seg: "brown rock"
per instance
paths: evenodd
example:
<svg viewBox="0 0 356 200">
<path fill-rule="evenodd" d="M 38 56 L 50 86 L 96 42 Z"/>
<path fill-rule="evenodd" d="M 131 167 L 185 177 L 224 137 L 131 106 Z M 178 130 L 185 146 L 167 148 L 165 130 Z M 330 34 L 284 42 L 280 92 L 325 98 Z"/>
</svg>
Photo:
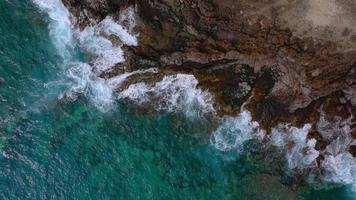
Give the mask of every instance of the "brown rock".
<svg viewBox="0 0 356 200">
<path fill-rule="evenodd" d="M 335 108 L 341 106 L 342 110 L 354 109 L 356 100 L 355 90 L 356 42 L 352 42 L 356 34 L 356 12 L 356 5 L 355 1 L 313 0 L 306 1 L 292 0 L 260 0 L 256 1 L 238 0 L 214 0 L 210 1 L 196 0 L 148 0 L 142 1 L 128 0 L 124 1 L 106 0 L 63 0 L 70 10 L 78 19 L 78 25 L 82 27 L 95 21 L 101 20 L 107 15 L 117 16 L 122 8 L 133 5 L 137 8 L 138 20 L 139 46 L 126 49 L 128 57 L 126 63 L 118 65 L 117 69 L 103 75 L 103 77 L 111 77 L 125 69 L 145 68 L 155 66 L 172 71 L 190 73 L 194 74 L 200 82 L 200 86 L 214 93 L 216 97 L 216 109 L 222 114 L 235 114 L 244 102 L 253 94 L 249 107 L 255 117 L 266 129 L 280 122 L 304 123 L 313 122 L 318 118 L 320 106 L 330 107 L 330 114 L 336 113 Z M 241 72 L 242 68 L 247 72 Z"/>
</svg>

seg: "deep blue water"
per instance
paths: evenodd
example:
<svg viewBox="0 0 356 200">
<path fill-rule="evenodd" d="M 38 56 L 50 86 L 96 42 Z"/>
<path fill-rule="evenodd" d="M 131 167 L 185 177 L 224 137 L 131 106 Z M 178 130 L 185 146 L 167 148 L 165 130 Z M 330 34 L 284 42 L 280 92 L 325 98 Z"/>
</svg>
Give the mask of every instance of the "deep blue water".
<svg viewBox="0 0 356 200">
<path fill-rule="evenodd" d="M 342 186 L 324 185 L 320 187 L 313 185 L 296 188 L 287 183 L 290 178 L 285 178 L 274 163 L 266 160 L 265 155 L 251 151 L 238 156 L 233 153 L 221 153 L 208 143 L 212 129 L 204 119 L 191 119 L 180 113 L 148 112 L 126 102 L 116 101 L 112 110 L 103 113 L 85 94 L 81 95 L 74 101 L 59 100 L 59 96 L 67 91 L 71 84 L 63 67 L 63 57 L 53 43 L 48 27 L 49 21 L 48 16 L 27 0 L 0 0 L 0 199 L 185 199 L 293 199 L 355 199 L 352 193 Z"/>
</svg>

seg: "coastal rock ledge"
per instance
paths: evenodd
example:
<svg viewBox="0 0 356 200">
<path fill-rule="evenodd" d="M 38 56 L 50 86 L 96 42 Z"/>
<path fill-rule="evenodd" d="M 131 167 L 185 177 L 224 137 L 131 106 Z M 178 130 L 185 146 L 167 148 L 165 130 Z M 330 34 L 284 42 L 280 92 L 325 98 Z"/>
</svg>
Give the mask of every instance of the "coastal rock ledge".
<svg viewBox="0 0 356 200">
<path fill-rule="evenodd" d="M 109 16 L 125 24 L 125 19 L 120 19 L 120 13 L 127 12 L 128 8 L 132 9 L 136 25 L 127 29 L 138 36 L 138 46 L 124 46 L 126 61 L 99 75 L 104 78 L 110 78 L 125 72 L 156 67 L 161 71 L 157 74 L 142 74 L 128 80 L 132 83 L 142 81 L 159 81 L 165 74 L 182 73 L 192 74 L 199 80 L 199 86 L 215 95 L 215 108 L 220 115 L 234 115 L 239 112 L 243 103 L 248 101 L 246 106 L 256 121 L 267 130 L 281 123 L 289 123 L 299 127 L 307 123 L 314 124 L 311 133 L 314 138 L 322 138 L 316 124 L 322 116 L 327 120 L 332 121 L 336 118 L 343 120 L 350 119 L 352 136 L 356 138 L 355 121 L 352 116 L 356 116 L 356 0 L 258 0 L 254 1 L 240 0 L 62 0 L 74 17 L 74 24 L 81 29 L 89 25 L 94 25 Z M 355 157 L 356 151 L 355 145 L 350 150 Z M 326 144 L 319 144 L 320 148 Z"/>
</svg>

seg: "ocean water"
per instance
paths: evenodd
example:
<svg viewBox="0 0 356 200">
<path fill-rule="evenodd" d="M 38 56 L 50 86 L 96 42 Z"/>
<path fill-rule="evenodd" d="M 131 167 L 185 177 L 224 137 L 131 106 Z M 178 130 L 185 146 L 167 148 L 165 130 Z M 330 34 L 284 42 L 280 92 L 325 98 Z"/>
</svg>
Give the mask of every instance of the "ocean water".
<svg viewBox="0 0 356 200">
<path fill-rule="evenodd" d="M 283 159 L 279 159 L 279 155 L 260 150 L 262 146 L 259 141 L 246 133 L 251 131 L 255 125 L 240 117 L 236 119 L 230 118 L 212 122 L 204 117 L 202 110 L 211 109 L 209 96 L 202 91 L 193 88 L 196 84 L 191 76 L 183 75 L 166 78 L 173 81 L 168 83 L 162 82 L 151 88 L 144 87 L 150 94 L 154 90 L 169 95 L 168 99 L 151 103 L 159 109 L 144 109 L 135 102 L 149 95 L 145 93 L 135 97 L 130 89 L 121 95 L 135 101 L 128 101 L 124 98 L 116 98 L 112 88 L 118 84 L 126 75 L 107 81 L 97 78 L 96 74 L 123 59 L 120 49 L 95 33 L 102 31 L 119 32 L 119 36 L 124 44 L 137 45 L 135 39 L 118 25 L 113 26 L 108 17 L 101 26 L 88 28 L 82 33 L 78 33 L 71 25 L 66 11 L 58 0 L 0 0 L 0 199 L 179 199 L 232 199 L 243 200 L 312 199 L 329 200 L 340 199 L 351 200 L 356 198 L 349 185 L 326 183 L 313 183 L 298 185 L 296 176 L 288 171 Z M 179 76 L 190 82 L 190 88 L 176 86 Z M 222 148 L 221 138 L 230 146 L 223 151 L 215 146 L 216 140 Z M 155 94 L 152 99 L 161 98 Z M 181 95 L 175 96 L 177 90 Z M 184 107 L 189 108 L 187 113 Z"/>
</svg>

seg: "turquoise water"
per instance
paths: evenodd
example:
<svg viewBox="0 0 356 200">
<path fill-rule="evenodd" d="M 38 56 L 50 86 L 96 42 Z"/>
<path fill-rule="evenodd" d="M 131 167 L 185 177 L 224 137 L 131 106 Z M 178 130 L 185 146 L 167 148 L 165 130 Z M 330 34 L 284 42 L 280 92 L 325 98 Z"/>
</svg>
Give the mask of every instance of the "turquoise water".
<svg viewBox="0 0 356 200">
<path fill-rule="evenodd" d="M 247 151 L 239 155 L 233 152 L 221 153 L 208 143 L 212 131 L 205 119 L 191 119 L 180 113 L 146 112 L 136 106 L 117 100 L 109 112 L 102 112 L 86 94 L 81 95 L 74 101 L 59 100 L 59 96 L 72 87 L 63 67 L 63 56 L 54 45 L 48 27 L 50 19 L 36 8 L 31 1 L 21 0 L 0 0 L 0 162 L 0 199 L 220 199 L 318 199 L 356 199 L 346 186 L 334 185 L 309 185 L 297 188 L 291 183 L 293 178 L 283 173 L 283 167 L 257 151 Z M 245 149 L 258 149 L 258 145 L 248 142 Z"/>
</svg>

